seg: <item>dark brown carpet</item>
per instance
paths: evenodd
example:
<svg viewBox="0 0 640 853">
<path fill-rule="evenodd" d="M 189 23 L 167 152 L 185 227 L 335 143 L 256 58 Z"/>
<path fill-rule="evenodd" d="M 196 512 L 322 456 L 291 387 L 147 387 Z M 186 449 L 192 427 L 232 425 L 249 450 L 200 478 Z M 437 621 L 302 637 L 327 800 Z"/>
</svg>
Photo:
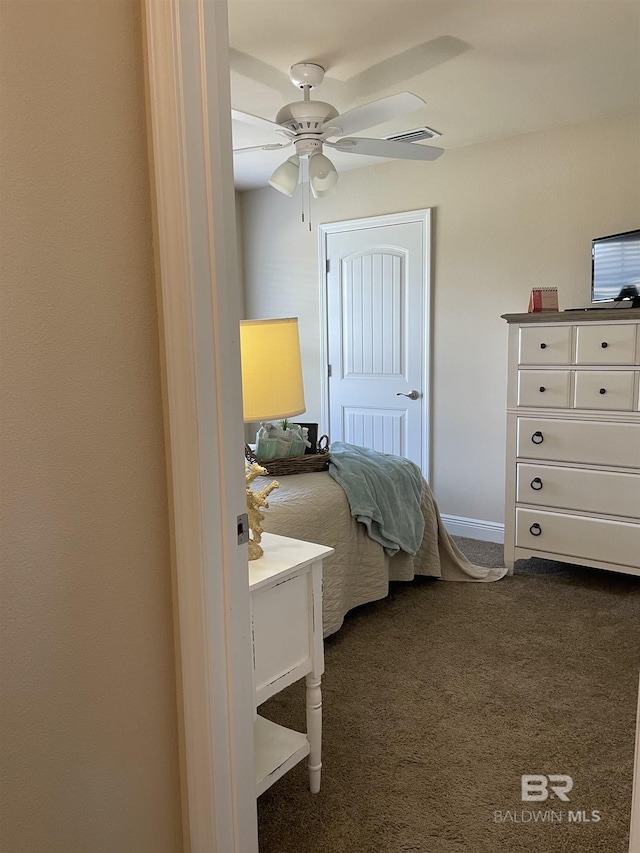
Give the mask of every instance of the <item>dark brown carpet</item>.
<svg viewBox="0 0 640 853">
<path fill-rule="evenodd" d="M 493 584 L 450 583 L 424 579 L 394 584 L 389 597 L 351 612 L 340 631 L 325 641 L 323 772 L 321 793 L 310 795 L 304 761 L 259 798 L 260 853 L 497 853 L 597 853 L 627 853 L 630 813 L 635 719 L 640 661 L 640 578 L 537 560 L 518 562 L 515 575 Z M 566 774 L 574 777 L 570 801 L 522 802 L 521 774 Z M 261 706 L 260 714 L 304 731 L 304 686 L 299 682 Z M 473 562 L 500 566 L 502 546 L 461 539 L 457 542 Z M 593 809 L 600 813 L 600 822 L 568 822 L 569 810 L 591 817 Z M 532 823 L 534 813 L 554 822 Z M 520 821 L 504 820 L 506 812 Z"/>
</svg>

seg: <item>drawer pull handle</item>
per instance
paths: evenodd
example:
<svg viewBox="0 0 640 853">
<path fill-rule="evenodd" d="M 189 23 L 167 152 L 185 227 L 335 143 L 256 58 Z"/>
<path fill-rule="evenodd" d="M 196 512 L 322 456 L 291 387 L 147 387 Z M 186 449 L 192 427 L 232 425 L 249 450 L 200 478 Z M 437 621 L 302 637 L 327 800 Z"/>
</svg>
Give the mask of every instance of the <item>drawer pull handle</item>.
<svg viewBox="0 0 640 853">
<path fill-rule="evenodd" d="M 604 340 L 601 344 L 602 349 L 603 348 L 607 348 L 608 347 L 608 343 L 605 341 Z"/>
<path fill-rule="evenodd" d="M 531 440 L 534 444 L 539 444 L 543 443 L 544 439 L 543 434 L 539 431 L 537 431 L 532 435 Z"/>
<path fill-rule="evenodd" d="M 540 386 L 539 389 L 540 392 L 545 392 L 546 389 L 545 386 Z"/>
<path fill-rule="evenodd" d="M 534 536 L 540 536 L 542 532 L 541 527 L 538 523 L 534 523 L 529 529 L 530 533 Z"/>
<path fill-rule="evenodd" d="M 541 349 L 545 349 L 547 346 L 547 344 L 545 343 L 541 343 L 540 346 Z"/>
<path fill-rule="evenodd" d="M 531 481 L 530 486 L 532 489 L 537 491 L 542 489 L 543 485 L 542 480 L 538 477 L 536 477 Z"/>
<path fill-rule="evenodd" d="M 600 394 L 603 395 L 606 393 L 606 389 L 604 388 L 600 388 L 599 391 Z"/>
</svg>

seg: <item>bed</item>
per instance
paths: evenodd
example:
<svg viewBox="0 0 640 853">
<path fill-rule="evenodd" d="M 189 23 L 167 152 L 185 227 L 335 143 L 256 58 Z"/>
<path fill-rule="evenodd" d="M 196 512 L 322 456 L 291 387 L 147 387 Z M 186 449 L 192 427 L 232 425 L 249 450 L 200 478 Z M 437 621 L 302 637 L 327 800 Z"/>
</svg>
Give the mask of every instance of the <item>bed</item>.
<svg viewBox="0 0 640 853">
<path fill-rule="evenodd" d="M 493 569 L 475 566 L 463 556 L 445 529 L 428 484 L 423 479 L 420 507 L 424 520 L 424 533 L 415 557 L 401 550 L 393 556 L 369 536 L 365 525 L 352 517 L 349 501 L 342 486 L 326 471 L 276 477 L 280 487 L 270 494 L 262 525 L 265 531 L 334 547 L 335 554 L 323 562 L 323 629 L 325 637 L 339 630 L 348 611 L 362 604 L 385 597 L 388 593 L 389 581 L 409 581 L 419 575 L 455 581 L 494 581 L 506 574 L 506 569 Z M 274 478 L 262 477 L 255 481 L 256 490 Z"/>
</svg>

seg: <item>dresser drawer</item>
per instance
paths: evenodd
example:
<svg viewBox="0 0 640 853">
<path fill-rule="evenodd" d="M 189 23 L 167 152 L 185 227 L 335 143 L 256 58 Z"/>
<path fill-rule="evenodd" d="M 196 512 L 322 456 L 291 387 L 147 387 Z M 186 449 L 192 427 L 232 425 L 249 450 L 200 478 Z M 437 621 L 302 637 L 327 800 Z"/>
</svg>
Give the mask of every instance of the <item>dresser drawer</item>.
<svg viewBox="0 0 640 853">
<path fill-rule="evenodd" d="M 636 324 L 594 325 L 578 325 L 576 332 L 576 364 L 626 365 L 635 363 L 636 330 Z"/>
<path fill-rule="evenodd" d="M 571 372 L 560 370 L 519 370 L 518 375 L 518 396 L 517 400 L 518 406 L 543 407 L 553 407 L 566 408 L 570 406 L 570 386 Z"/>
<path fill-rule="evenodd" d="M 633 406 L 635 375 L 632 371 L 589 371 L 576 371 L 574 404 L 576 408 L 610 410 L 631 411 Z"/>
<path fill-rule="evenodd" d="M 568 468 L 550 465 L 519 463 L 517 467 L 517 491 L 516 500 L 520 503 L 586 512 L 623 516 L 640 520 L 640 473 L 635 474 L 578 468 Z"/>
<path fill-rule="evenodd" d="M 516 508 L 516 547 L 570 556 L 577 561 L 581 558 L 640 568 L 640 524 L 592 517 L 556 513 L 533 509 Z"/>
<path fill-rule="evenodd" d="M 517 454 L 519 458 L 600 465 L 640 469 L 640 423 L 613 423 L 601 421 L 566 420 L 540 417 L 540 418 L 517 418 Z"/>
<path fill-rule="evenodd" d="M 519 343 L 519 364 L 537 364 L 571 364 L 571 326 L 530 326 L 520 328 Z"/>
</svg>

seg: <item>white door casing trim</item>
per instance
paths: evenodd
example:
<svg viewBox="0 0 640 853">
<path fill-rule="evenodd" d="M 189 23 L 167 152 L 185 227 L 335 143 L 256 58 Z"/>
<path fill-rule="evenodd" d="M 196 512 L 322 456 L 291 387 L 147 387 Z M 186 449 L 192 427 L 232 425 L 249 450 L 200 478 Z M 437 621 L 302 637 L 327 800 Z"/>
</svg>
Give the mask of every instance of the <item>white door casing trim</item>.
<svg viewBox="0 0 640 853">
<path fill-rule="evenodd" d="M 157 272 L 171 532 L 184 850 L 196 853 L 253 853 L 258 850 L 253 751 L 253 698 L 247 546 L 238 546 L 236 516 L 246 511 L 243 471 L 242 410 L 239 340 L 238 280 L 233 185 L 226 0 L 143 0 L 147 105 Z"/>
<path fill-rule="evenodd" d="M 428 341 L 431 342 L 431 209 L 420 209 L 412 211 L 375 216 L 318 225 L 319 247 L 319 272 L 321 309 L 320 316 L 321 367 L 322 371 L 320 408 L 321 416 L 320 432 L 329 434 L 329 412 L 328 339 L 329 330 L 327 265 L 328 255 L 328 235 L 360 229 L 418 222 L 422 227 L 425 256 L 424 280 L 425 284 L 424 305 L 424 326 Z M 423 376 L 425 386 L 422 390 L 421 406 L 424 426 L 422 440 L 423 475 L 429 482 L 431 469 L 431 365 L 430 344 L 424 348 Z"/>
</svg>

